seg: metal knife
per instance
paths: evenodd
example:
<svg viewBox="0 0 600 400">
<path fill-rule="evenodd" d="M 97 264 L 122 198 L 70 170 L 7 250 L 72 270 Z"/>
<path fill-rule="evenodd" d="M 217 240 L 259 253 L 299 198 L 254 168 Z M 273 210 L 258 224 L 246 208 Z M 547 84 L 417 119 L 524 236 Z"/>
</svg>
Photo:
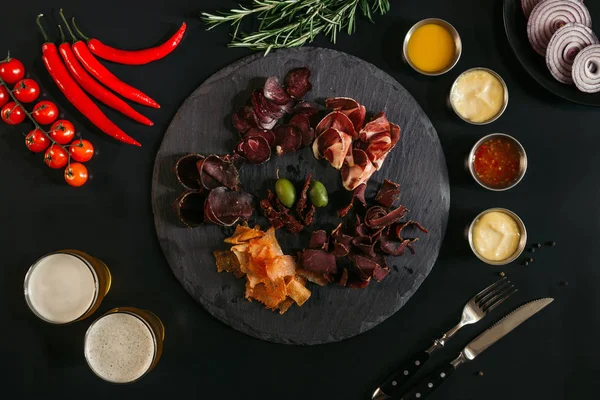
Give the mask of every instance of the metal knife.
<svg viewBox="0 0 600 400">
<path fill-rule="evenodd" d="M 462 351 L 456 359 L 433 372 L 418 384 L 414 386 L 402 396 L 401 400 L 407 400 L 424 399 L 436 389 L 462 364 L 473 359 L 525 321 L 551 303 L 555 299 L 551 298 L 542 298 L 525 304 L 510 313 L 496 323 L 468 344 Z M 385 395 L 376 399 L 391 399 L 393 398 Z"/>
</svg>

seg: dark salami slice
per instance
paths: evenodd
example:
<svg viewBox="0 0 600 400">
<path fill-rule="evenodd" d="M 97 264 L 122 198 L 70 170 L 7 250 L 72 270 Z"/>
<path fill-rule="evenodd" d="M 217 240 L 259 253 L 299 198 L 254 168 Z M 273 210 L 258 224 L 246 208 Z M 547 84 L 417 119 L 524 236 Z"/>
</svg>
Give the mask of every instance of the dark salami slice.
<svg viewBox="0 0 600 400">
<path fill-rule="evenodd" d="M 290 125 L 294 125 L 300 129 L 302 136 L 302 145 L 305 146 L 311 145 L 315 138 L 315 132 L 313 128 L 311 128 L 310 123 L 308 116 L 301 114 L 295 114 L 289 122 Z"/>
<path fill-rule="evenodd" d="M 318 112 L 318 107 L 312 103 L 304 100 L 297 103 L 293 110 L 295 114 L 301 114 L 307 116 L 312 124 L 316 123 L 316 119 Z"/>
<path fill-rule="evenodd" d="M 290 96 L 280 84 L 278 78 L 274 77 L 269 77 L 266 81 L 263 90 L 264 97 L 271 101 L 275 104 L 280 105 L 284 105 L 288 104 L 292 100 Z"/>
<path fill-rule="evenodd" d="M 312 85 L 309 80 L 311 75 L 311 70 L 305 67 L 290 70 L 285 78 L 286 92 L 292 97 L 298 99 L 303 97 L 312 89 Z"/>
<path fill-rule="evenodd" d="M 271 148 L 267 140 L 262 136 L 248 136 L 240 141 L 236 149 L 236 152 L 241 155 L 251 164 L 261 164 L 269 160 L 271 155 Z"/>
<path fill-rule="evenodd" d="M 268 130 L 257 128 L 253 128 L 248 131 L 244 134 L 242 138 L 244 139 L 248 137 L 254 137 L 259 136 L 265 138 L 271 148 L 274 144 L 275 140 L 275 136 L 272 130 Z"/>
<path fill-rule="evenodd" d="M 210 192 L 205 202 L 204 209 L 204 216 L 205 220 L 223 226 L 232 226 L 240 219 L 247 219 L 252 215 L 253 209 L 253 199 L 251 195 L 242 191 L 233 191 L 223 187 L 218 187 Z"/>
<path fill-rule="evenodd" d="M 200 179 L 200 173 L 197 167 L 198 161 L 204 160 L 204 156 L 196 153 L 191 153 L 180 158 L 175 165 L 175 172 L 177 180 L 185 187 L 188 189 L 197 190 L 203 189 Z"/>
<path fill-rule="evenodd" d="M 200 226 L 204 220 L 204 203 L 206 198 L 206 194 L 198 191 L 187 191 L 182 194 L 175 202 L 173 206 L 179 218 L 187 227 L 192 228 Z"/>
<path fill-rule="evenodd" d="M 302 142 L 302 135 L 299 129 L 295 125 L 283 124 L 285 125 L 280 125 L 274 128 L 273 131 L 275 135 L 275 151 L 277 155 L 282 155 L 288 153 L 294 152 L 301 146 Z"/>
<path fill-rule="evenodd" d="M 239 176 L 237 168 L 231 162 L 223 160 L 221 157 L 214 155 L 210 155 L 203 160 L 198 162 L 198 167 L 202 184 L 205 188 L 210 190 L 222 186 L 232 189 L 236 188 L 239 184 Z"/>
<path fill-rule="evenodd" d="M 240 108 L 237 112 L 232 115 L 232 122 L 234 127 L 238 132 L 243 133 L 247 131 L 252 128 L 257 128 L 257 120 L 252 107 L 248 106 L 245 106 Z"/>
</svg>

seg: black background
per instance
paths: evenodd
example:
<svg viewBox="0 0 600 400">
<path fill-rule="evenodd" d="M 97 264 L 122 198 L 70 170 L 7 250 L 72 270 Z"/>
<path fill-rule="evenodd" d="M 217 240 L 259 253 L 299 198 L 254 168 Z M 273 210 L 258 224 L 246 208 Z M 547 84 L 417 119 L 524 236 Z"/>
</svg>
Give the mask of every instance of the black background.
<svg viewBox="0 0 600 400">
<path fill-rule="evenodd" d="M 0 335 L 2 392 L 27 399 L 39 395 L 94 398 L 140 398 L 355 399 L 369 398 L 374 385 L 402 359 L 423 348 L 457 321 L 462 307 L 473 294 L 498 278 L 503 270 L 518 287 L 520 292 L 478 325 L 464 328 L 431 363 L 451 360 L 466 343 L 509 310 L 529 300 L 550 295 L 556 302 L 474 361 L 465 365 L 432 397 L 439 399 L 553 399 L 590 398 L 597 368 L 600 297 L 597 293 L 600 216 L 600 192 L 598 182 L 599 110 L 565 103 L 542 89 L 524 72 L 509 48 L 502 27 L 501 1 L 459 0 L 392 1 L 392 11 L 372 24 L 360 20 L 355 36 L 341 35 L 334 47 L 321 37 L 315 44 L 351 53 L 373 63 L 393 76 L 418 100 L 438 131 L 449 166 L 452 193 L 450 222 L 439 260 L 426 281 L 403 309 L 371 331 L 340 343 L 309 347 L 277 345 L 252 339 L 216 321 L 190 298 L 173 276 L 161 252 L 154 229 L 150 200 L 152 166 L 164 131 L 182 101 L 208 76 L 250 52 L 225 47 L 229 36 L 225 27 L 208 32 L 196 17 L 199 9 L 210 10 L 235 5 L 230 1 L 147 1 L 61 2 L 32 0 L 25 2 L 3 2 L 0 29 L 0 51 L 10 50 L 82 131 L 96 146 L 97 156 L 88 164 L 94 178 L 84 188 L 72 189 L 62 181 L 62 173 L 45 168 L 40 155 L 31 155 L 24 147 L 20 129 L 0 125 L 2 256 L 0 279 Z M 61 248 L 77 248 L 103 259 L 113 272 L 113 288 L 94 317 L 116 306 L 138 306 L 157 312 L 167 328 L 164 354 L 156 369 L 137 384 L 121 386 L 104 383 L 89 370 L 83 356 L 83 335 L 92 319 L 67 326 L 53 326 L 35 318 L 23 303 L 22 280 L 29 265 L 41 255 Z M 120 48 L 142 48 L 157 43 L 172 33 L 183 19 L 189 24 L 187 36 L 178 50 L 162 61 L 139 67 L 109 65 L 115 74 L 148 93 L 163 106 L 160 110 L 137 107 L 157 123 L 152 129 L 140 126 L 107 110 L 107 114 L 145 146 L 140 149 L 119 144 L 88 126 L 51 82 L 40 60 L 41 39 L 33 23 L 38 12 L 48 13 L 47 26 L 55 24 L 59 6 L 77 17 L 82 30 Z M 557 241 L 558 247 L 535 252 L 533 265 L 492 268 L 473 257 L 463 237 L 464 226 L 482 209 L 498 206 L 509 208 L 521 216 L 527 226 L 531 242 Z M 463 169 L 464 158 L 475 141 L 492 131 L 516 135 L 529 153 L 529 171 L 521 184 L 506 193 L 493 193 L 478 187 Z M 425 17 L 444 17 L 460 31 L 464 48 L 460 63 L 450 72 L 438 78 L 421 77 L 400 61 L 403 36 L 413 23 Z M 453 79 L 465 68 L 487 66 L 498 72 L 509 85 L 510 101 L 506 114 L 489 126 L 472 126 L 461 121 L 446 108 L 445 99 Z"/>
</svg>

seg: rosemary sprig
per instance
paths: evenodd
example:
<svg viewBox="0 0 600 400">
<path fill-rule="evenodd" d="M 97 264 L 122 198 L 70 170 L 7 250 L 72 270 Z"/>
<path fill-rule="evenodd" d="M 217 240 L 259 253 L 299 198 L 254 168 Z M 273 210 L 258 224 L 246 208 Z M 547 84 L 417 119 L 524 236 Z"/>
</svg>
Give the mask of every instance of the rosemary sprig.
<svg viewBox="0 0 600 400">
<path fill-rule="evenodd" d="M 265 55 L 275 48 L 297 47 L 312 42 L 317 35 L 324 34 L 335 44 L 339 32 L 346 31 L 349 35 L 356 31 L 357 11 L 370 20 L 375 13 L 384 14 L 390 10 L 390 0 L 253 0 L 250 6 L 241 5 L 237 8 L 215 14 L 202 13 L 202 18 L 207 25 L 208 30 L 222 24 L 230 24 L 233 28 L 232 40 L 229 46 L 247 48 L 265 51 Z M 244 32 L 240 33 L 240 26 L 243 21 L 252 16 L 256 17 L 259 22 L 257 30 L 249 33 Z"/>
</svg>

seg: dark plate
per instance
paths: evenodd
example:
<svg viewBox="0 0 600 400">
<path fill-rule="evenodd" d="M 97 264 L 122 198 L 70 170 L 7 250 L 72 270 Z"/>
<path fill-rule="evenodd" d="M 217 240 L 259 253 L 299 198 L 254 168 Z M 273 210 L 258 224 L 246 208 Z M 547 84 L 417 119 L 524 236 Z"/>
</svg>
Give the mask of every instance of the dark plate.
<svg viewBox="0 0 600 400">
<path fill-rule="evenodd" d="M 554 79 L 546 66 L 545 59 L 536 53 L 530 45 L 527 35 L 527 21 L 522 11 L 520 0 L 504 0 L 503 11 L 504 24 L 506 33 L 509 43 L 518 59 L 525 69 L 538 83 L 551 92 L 558 96 L 575 103 L 591 106 L 600 107 L 600 93 L 591 94 L 581 92 L 573 85 L 569 85 L 563 84 Z M 594 21 L 600 23 L 600 14 L 595 11 L 600 9 L 599 5 L 591 1 L 586 1 L 585 4 L 588 8 Z"/>
<path fill-rule="evenodd" d="M 223 69 L 203 83 L 182 105 L 168 128 L 155 161 L 152 196 L 156 230 L 161 246 L 173 272 L 189 294 L 214 316 L 237 330 L 261 339 L 282 343 L 315 344 L 337 341 L 356 335 L 376 326 L 401 308 L 418 288 L 435 263 L 446 228 L 450 196 L 445 158 L 436 132 L 424 112 L 408 92 L 394 79 L 371 64 L 345 53 L 319 48 L 303 48 L 275 52 L 267 57 L 253 55 Z M 289 69 L 300 66 L 311 67 L 313 89 L 307 98 L 322 102 L 324 98 L 338 95 L 354 97 L 367 107 L 370 114 L 385 110 L 390 120 L 402 126 L 402 136 L 396 148 L 389 154 L 382 169 L 372 177 L 367 194 L 371 197 L 385 177 L 401 184 L 401 202 L 410 209 L 410 217 L 422 222 L 431 231 L 416 244 L 417 254 L 387 259 L 392 271 L 382 282 L 370 284 L 365 290 L 347 289 L 334 284 L 324 288 L 309 284 L 312 296 L 302 307 L 294 306 L 284 315 L 267 310 L 257 302 L 251 303 L 244 299 L 244 281 L 226 273 L 216 273 L 213 250 L 227 248 L 222 240 L 233 231 L 210 224 L 188 230 L 178 222 L 171 205 L 182 190 L 173 173 L 173 166 L 178 157 L 189 152 L 224 154 L 231 151 L 239 137 L 231 125 L 231 112 L 247 101 L 252 89 L 263 86 L 266 77 L 273 75 L 282 78 Z M 312 229 L 332 229 L 340 222 L 335 210 L 348 201 L 349 195 L 341 185 L 340 173 L 322 160 L 317 161 L 308 147 L 300 151 L 280 157 L 273 156 L 269 162 L 258 166 L 246 165 L 240 172 L 242 184 L 255 198 L 265 198 L 267 188 L 272 188 L 276 179 L 276 170 L 299 186 L 308 173 L 325 184 L 330 193 L 330 206 L 318 211 Z M 279 229 L 277 236 L 285 253 L 294 255 L 308 245 L 309 231 L 296 236 Z M 266 230 L 268 224 L 258 210 L 250 223 L 258 223 Z"/>
</svg>

